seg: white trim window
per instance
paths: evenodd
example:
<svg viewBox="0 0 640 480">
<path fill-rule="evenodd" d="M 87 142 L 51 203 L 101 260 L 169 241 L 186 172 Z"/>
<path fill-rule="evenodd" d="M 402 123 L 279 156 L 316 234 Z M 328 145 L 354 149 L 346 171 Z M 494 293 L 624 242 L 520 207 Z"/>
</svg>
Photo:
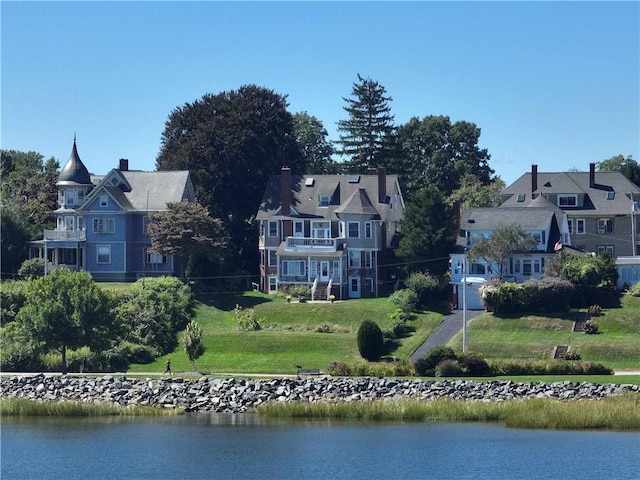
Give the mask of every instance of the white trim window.
<svg viewBox="0 0 640 480">
<path fill-rule="evenodd" d="M 557 198 L 557 205 L 562 208 L 563 207 L 573 207 L 577 206 L 577 195 L 573 194 L 560 194 Z"/>
<path fill-rule="evenodd" d="M 576 228 L 575 233 L 578 234 L 585 234 L 586 232 L 586 223 L 585 219 L 576 219 Z"/>
<path fill-rule="evenodd" d="M 296 237 L 304 237 L 304 222 L 302 221 L 294 221 L 293 224 L 293 236 Z"/>
<path fill-rule="evenodd" d="M 115 219 L 110 217 L 108 218 L 93 218 L 93 233 L 104 234 L 111 234 L 115 232 Z"/>
<path fill-rule="evenodd" d="M 546 231 L 533 231 L 532 235 L 538 244 L 539 245 L 546 245 Z"/>
<path fill-rule="evenodd" d="M 347 222 L 347 238 L 360 238 L 360 223 L 358 222 Z"/>
<path fill-rule="evenodd" d="M 369 239 L 372 238 L 373 226 L 372 228 L 373 222 L 365 222 L 365 238 Z"/>
<path fill-rule="evenodd" d="M 109 204 L 109 199 L 108 195 L 99 195 L 99 203 L 100 207 L 107 207 Z"/>
<path fill-rule="evenodd" d="M 167 256 L 156 253 L 154 253 L 147 251 L 146 253 L 146 257 L 145 259 L 147 264 L 165 264 L 167 261 Z"/>
<path fill-rule="evenodd" d="M 306 262 L 303 260 L 289 260 L 282 262 L 282 274 L 290 276 L 302 276 L 306 275 Z"/>
<path fill-rule="evenodd" d="M 269 221 L 268 224 L 268 236 L 271 237 L 278 237 L 278 221 Z"/>
<path fill-rule="evenodd" d="M 602 235 L 603 234 L 612 234 L 613 232 L 613 220 L 610 218 L 600 218 L 602 219 L 598 219 L 597 226 L 597 233 Z"/>
<path fill-rule="evenodd" d="M 97 245 L 96 252 L 96 260 L 98 264 L 111 264 L 111 245 Z"/>
<path fill-rule="evenodd" d="M 331 225 L 329 221 L 313 221 L 312 224 L 312 238 L 331 238 Z"/>
<path fill-rule="evenodd" d="M 268 265 L 269 267 L 273 267 L 277 266 L 277 250 L 273 249 L 269 249 L 268 252 Z"/>
<path fill-rule="evenodd" d="M 269 293 L 275 293 L 277 290 L 277 277 L 275 276 L 269 276 L 268 279 L 269 289 Z"/>
<path fill-rule="evenodd" d="M 327 207 L 330 205 L 331 197 L 328 195 L 319 195 L 319 207 Z"/>
</svg>

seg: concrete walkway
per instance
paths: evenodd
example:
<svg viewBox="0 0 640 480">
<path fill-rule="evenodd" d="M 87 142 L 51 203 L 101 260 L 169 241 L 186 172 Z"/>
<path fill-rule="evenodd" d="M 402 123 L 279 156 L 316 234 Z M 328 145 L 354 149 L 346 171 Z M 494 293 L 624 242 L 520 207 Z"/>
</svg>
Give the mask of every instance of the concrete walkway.
<svg viewBox="0 0 640 480">
<path fill-rule="evenodd" d="M 437 346 L 446 345 L 451 339 L 456 334 L 463 328 L 463 310 L 455 310 L 449 314 L 444 316 L 441 323 L 420 347 L 418 347 L 409 359 L 412 362 L 424 357 L 428 351 Z M 481 315 L 485 311 L 481 310 L 467 310 L 467 322 Z"/>
</svg>

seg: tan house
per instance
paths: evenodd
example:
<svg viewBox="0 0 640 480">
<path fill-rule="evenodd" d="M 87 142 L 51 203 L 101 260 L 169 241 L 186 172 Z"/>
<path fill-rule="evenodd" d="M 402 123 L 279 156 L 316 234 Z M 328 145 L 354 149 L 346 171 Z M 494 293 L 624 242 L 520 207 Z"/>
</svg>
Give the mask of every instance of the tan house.
<svg viewBox="0 0 640 480">
<path fill-rule="evenodd" d="M 544 197 L 566 213 L 571 240 L 571 244 L 575 249 L 598 254 L 607 253 L 613 257 L 632 256 L 639 253 L 640 239 L 636 212 L 640 198 L 640 188 L 618 172 L 600 172 L 595 170 L 595 164 L 591 162 L 589 172 L 558 172 L 552 173 L 538 172 L 537 165 L 532 165 L 531 172 L 524 174 L 502 192 L 502 207 L 526 207 L 539 196 Z"/>
<path fill-rule="evenodd" d="M 327 300 L 331 294 L 337 299 L 347 298 L 374 297 L 389 293 L 391 280 L 385 267 L 387 254 L 392 250 L 404 209 L 404 204 L 397 176 L 387 174 L 384 168 L 370 169 L 366 175 L 293 175 L 289 167 L 283 167 L 280 174 L 270 176 L 256 218 L 259 224 L 260 291 L 272 293 L 291 285 L 309 285 L 312 299 Z"/>
</svg>

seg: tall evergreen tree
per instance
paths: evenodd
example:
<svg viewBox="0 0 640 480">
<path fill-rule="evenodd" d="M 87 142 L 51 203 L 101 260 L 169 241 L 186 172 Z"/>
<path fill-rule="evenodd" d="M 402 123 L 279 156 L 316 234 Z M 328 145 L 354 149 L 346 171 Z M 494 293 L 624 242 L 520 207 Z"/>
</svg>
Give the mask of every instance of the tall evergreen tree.
<svg viewBox="0 0 640 480">
<path fill-rule="evenodd" d="M 342 166 L 346 173 L 364 173 L 368 166 L 386 165 L 391 148 L 390 143 L 394 128 L 394 117 L 391 113 L 390 103 L 393 99 L 386 95 L 386 89 L 376 81 L 369 78 L 364 78 L 358 73 L 358 82 L 354 83 L 351 98 L 342 98 L 348 104 L 342 108 L 348 113 L 349 119 L 338 121 L 339 141 L 341 148 L 337 153 L 350 157 Z"/>
<path fill-rule="evenodd" d="M 424 188 L 415 193 L 411 202 L 407 203 L 403 218 L 400 223 L 401 236 L 396 255 L 406 263 L 406 272 L 428 270 L 432 273 L 438 275 L 443 274 L 448 268 L 449 254 L 452 250 L 455 240 L 454 234 L 455 222 L 451 207 L 436 186 L 432 185 Z"/>
</svg>

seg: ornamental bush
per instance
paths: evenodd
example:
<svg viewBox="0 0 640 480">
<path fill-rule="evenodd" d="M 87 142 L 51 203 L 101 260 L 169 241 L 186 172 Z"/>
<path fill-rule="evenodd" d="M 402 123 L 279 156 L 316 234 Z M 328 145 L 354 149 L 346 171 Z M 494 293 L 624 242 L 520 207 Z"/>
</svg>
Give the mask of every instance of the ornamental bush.
<svg viewBox="0 0 640 480">
<path fill-rule="evenodd" d="M 383 334 L 379 326 L 371 320 L 366 320 L 361 323 L 357 333 L 357 340 L 359 353 L 365 360 L 374 361 L 378 360 L 384 351 L 384 339 Z"/>
<path fill-rule="evenodd" d="M 440 285 L 440 280 L 435 276 L 418 272 L 414 272 L 404 281 L 406 288 L 416 293 L 417 305 L 423 308 L 430 304 L 434 304 L 442 300 L 443 290 Z"/>
<path fill-rule="evenodd" d="M 554 312 L 565 312 L 569 310 L 572 297 L 575 289 L 572 283 L 567 280 L 554 277 L 546 277 L 540 280 L 532 279 L 522 284 L 524 290 L 523 303 L 523 307 L 526 311 L 543 313 Z"/>
<path fill-rule="evenodd" d="M 418 302 L 418 298 L 415 292 L 407 288 L 398 290 L 389 296 L 389 302 L 394 305 L 401 309 L 402 311 L 407 313 L 415 311 Z"/>
</svg>

